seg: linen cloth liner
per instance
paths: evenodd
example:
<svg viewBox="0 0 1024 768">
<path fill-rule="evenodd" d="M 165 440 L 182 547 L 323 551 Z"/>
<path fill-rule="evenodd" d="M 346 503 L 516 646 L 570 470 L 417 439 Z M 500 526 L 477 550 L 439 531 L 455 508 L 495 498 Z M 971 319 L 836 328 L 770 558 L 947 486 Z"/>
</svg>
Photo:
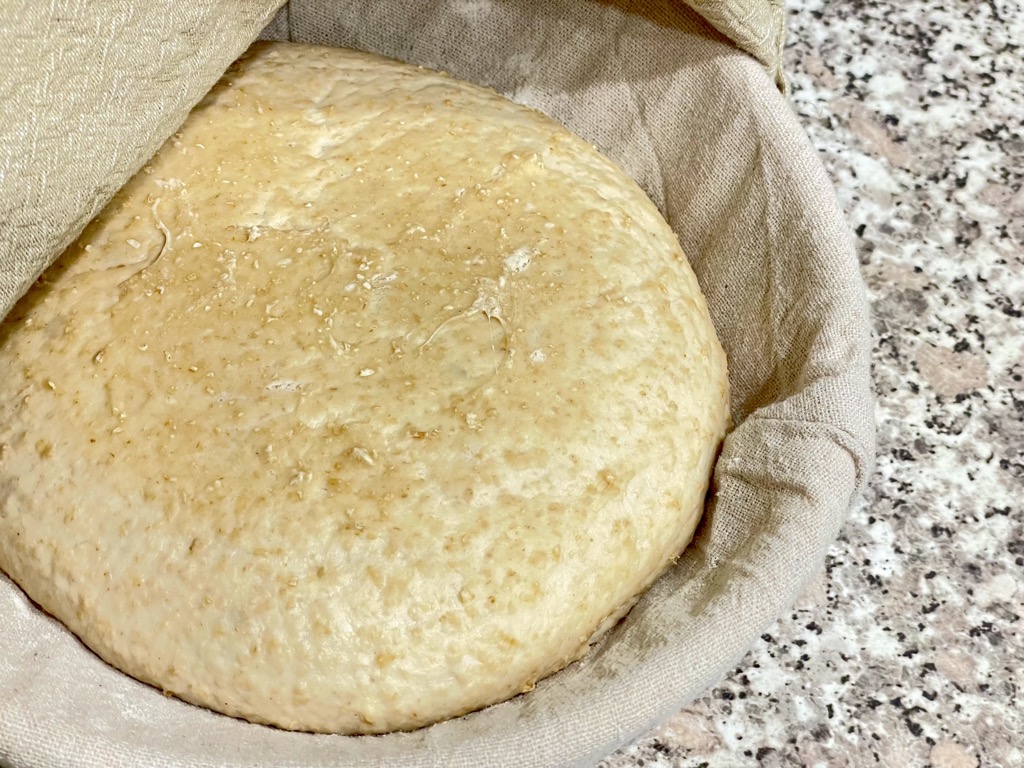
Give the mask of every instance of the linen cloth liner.
<svg viewBox="0 0 1024 768">
<path fill-rule="evenodd" d="M 732 667 L 767 624 L 788 608 L 814 573 L 870 470 L 874 444 L 866 299 L 852 245 L 828 179 L 778 88 L 781 12 L 776 2 L 692 2 L 707 18 L 669 0 L 422 0 L 293 0 L 275 16 L 277 0 L 249 0 L 183 4 L 162 0 L 6 6 L 0 13 L 0 98 L 0 316 L 173 130 L 224 70 L 266 26 L 264 37 L 358 47 L 448 71 L 539 108 L 600 147 L 639 181 L 672 223 L 701 283 L 729 358 L 735 428 L 724 445 L 707 514 L 690 549 L 589 656 L 512 701 L 413 733 L 357 738 L 289 733 L 238 721 L 169 698 L 108 667 L 0 574 L 0 762 L 19 768 L 70 766 L 508 766 L 590 765 L 700 695 Z M 762 58 L 764 66 L 736 49 L 719 30 Z"/>
</svg>

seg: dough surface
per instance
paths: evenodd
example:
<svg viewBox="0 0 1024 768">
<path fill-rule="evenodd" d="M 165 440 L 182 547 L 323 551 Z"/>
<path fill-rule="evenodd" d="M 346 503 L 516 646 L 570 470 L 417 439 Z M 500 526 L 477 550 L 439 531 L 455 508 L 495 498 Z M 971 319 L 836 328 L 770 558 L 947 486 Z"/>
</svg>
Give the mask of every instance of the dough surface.
<svg viewBox="0 0 1024 768">
<path fill-rule="evenodd" d="M 113 666 L 185 700 L 249 720 L 300 730 L 362 734 L 414 728 L 507 699 L 581 656 L 687 545 L 699 518 L 714 458 L 728 422 L 726 365 L 700 290 L 672 231 L 636 184 L 588 145 L 540 114 L 448 77 L 357 52 L 284 44 L 259 44 L 231 69 L 154 159 L 126 186 L 0 327 L 0 568 Z"/>
</svg>

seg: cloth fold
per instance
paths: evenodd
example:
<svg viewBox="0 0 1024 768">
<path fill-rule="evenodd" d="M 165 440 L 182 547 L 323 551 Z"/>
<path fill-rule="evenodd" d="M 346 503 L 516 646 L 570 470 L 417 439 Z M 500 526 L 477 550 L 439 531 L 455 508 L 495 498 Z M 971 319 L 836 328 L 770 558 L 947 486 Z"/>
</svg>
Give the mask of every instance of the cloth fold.
<svg viewBox="0 0 1024 768">
<path fill-rule="evenodd" d="M 179 4 L 164 0 L 38 4 L 0 9 L 0 99 L 0 316 L 173 130 L 222 72 L 258 36 L 356 47 L 449 71 L 544 111 L 615 158 L 645 189 L 673 225 L 701 283 L 729 358 L 735 423 L 716 468 L 709 510 L 690 549 L 589 656 L 509 702 L 413 733 L 357 738 L 288 733 L 234 720 L 169 698 L 108 667 L 0 575 L 0 763 L 22 768 L 73 766 L 516 766 L 590 765 L 704 692 L 733 667 L 764 627 L 790 606 L 821 562 L 871 466 L 873 442 L 867 303 L 850 236 L 824 171 L 777 85 L 782 12 L 778 2 L 692 0 L 692 7 L 670 0 L 421 0 L 293 0 L 279 10 L 278 0 L 245 0 Z"/>
</svg>

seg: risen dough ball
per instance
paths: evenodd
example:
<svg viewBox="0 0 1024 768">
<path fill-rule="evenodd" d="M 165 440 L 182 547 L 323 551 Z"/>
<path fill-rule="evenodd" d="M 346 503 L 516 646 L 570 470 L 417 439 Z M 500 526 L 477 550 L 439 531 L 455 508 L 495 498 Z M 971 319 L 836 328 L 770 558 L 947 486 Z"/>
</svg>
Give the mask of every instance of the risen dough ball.
<svg viewBox="0 0 1024 768">
<path fill-rule="evenodd" d="M 279 44 L 258 46 L 230 71 L 153 160 L 133 179 L 5 322 L 0 345 L 0 567 L 109 663 L 189 702 L 282 728 L 351 733 L 413 728 L 504 700 L 581 656 L 687 545 L 700 515 L 713 460 L 727 424 L 727 368 L 701 293 L 673 233 L 638 187 L 597 151 L 541 115 L 472 85 L 361 53 Z"/>
</svg>

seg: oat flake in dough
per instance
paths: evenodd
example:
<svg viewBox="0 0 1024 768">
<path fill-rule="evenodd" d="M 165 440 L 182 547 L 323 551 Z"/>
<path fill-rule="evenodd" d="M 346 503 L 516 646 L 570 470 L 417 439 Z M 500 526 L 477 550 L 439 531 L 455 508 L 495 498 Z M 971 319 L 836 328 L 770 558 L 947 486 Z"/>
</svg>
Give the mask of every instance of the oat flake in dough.
<svg viewBox="0 0 1024 768">
<path fill-rule="evenodd" d="M 361 53 L 283 44 L 260 44 L 232 69 L 153 160 L 130 182 L 0 328 L 0 567 L 109 663 L 178 697 L 225 713 L 291 729 L 352 733 L 414 728 L 506 699 L 581 656 L 687 545 L 701 511 L 710 470 L 727 421 L 726 365 L 699 289 L 671 230 L 636 185 L 591 147 L 544 117 L 480 88 Z"/>
</svg>

